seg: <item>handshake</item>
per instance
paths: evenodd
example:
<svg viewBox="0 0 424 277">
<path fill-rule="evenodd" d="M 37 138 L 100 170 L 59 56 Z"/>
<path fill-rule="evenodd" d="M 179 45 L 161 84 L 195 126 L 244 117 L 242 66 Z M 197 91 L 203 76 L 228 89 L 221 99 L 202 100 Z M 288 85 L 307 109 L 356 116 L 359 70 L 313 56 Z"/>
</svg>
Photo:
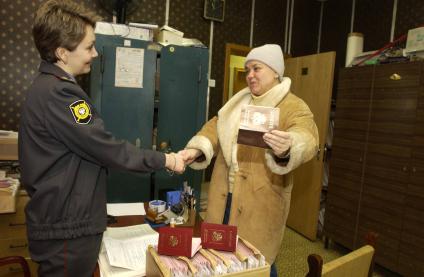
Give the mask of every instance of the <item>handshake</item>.
<svg viewBox="0 0 424 277">
<path fill-rule="evenodd" d="M 186 166 L 190 164 L 203 153 L 200 150 L 196 149 L 183 149 L 185 150 L 181 150 L 177 153 L 169 153 L 165 154 L 166 158 L 165 166 L 169 172 L 175 172 L 179 174 L 180 174 L 184 173 Z"/>
</svg>

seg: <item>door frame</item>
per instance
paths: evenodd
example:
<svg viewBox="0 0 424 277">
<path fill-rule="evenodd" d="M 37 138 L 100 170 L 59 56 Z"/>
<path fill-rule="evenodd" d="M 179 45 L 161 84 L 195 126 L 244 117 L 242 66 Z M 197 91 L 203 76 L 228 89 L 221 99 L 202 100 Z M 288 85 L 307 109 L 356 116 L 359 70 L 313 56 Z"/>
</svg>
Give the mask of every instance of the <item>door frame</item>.
<svg viewBox="0 0 424 277">
<path fill-rule="evenodd" d="M 230 77 L 230 63 L 231 55 L 246 56 L 250 52 L 251 48 L 251 47 L 243 45 L 236 44 L 230 43 L 226 43 L 225 59 L 224 76 L 224 88 L 222 98 L 222 105 L 224 105 L 228 100 L 229 85 Z"/>
</svg>

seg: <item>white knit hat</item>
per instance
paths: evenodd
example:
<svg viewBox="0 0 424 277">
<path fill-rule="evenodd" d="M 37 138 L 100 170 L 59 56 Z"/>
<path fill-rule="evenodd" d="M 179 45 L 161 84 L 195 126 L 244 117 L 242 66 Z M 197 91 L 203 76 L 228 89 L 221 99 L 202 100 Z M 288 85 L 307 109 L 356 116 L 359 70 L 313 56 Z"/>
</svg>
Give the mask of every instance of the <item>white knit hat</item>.
<svg viewBox="0 0 424 277">
<path fill-rule="evenodd" d="M 275 71 L 279 75 L 279 79 L 281 82 L 284 72 L 284 62 L 283 53 L 280 46 L 276 44 L 265 44 L 265 45 L 258 47 L 252 49 L 247 56 L 245 62 L 245 66 L 250 60 L 255 60 L 261 62 L 265 64 Z"/>
</svg>

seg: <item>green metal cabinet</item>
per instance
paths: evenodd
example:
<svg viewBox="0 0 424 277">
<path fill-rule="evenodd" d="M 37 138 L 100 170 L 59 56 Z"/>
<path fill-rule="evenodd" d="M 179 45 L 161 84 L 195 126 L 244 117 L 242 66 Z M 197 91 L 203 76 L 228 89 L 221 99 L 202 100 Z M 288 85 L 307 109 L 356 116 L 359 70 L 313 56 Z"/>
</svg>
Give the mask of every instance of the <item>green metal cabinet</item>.
<svg viewBox="0 0 424 277">
<path fill-rule="evenodd" d="M 189 139 L 200 129 L 205 122 L 206 118 L 206 99 L 208 84 L 207 80 L 208 58 L 208 51 L 204 48 L 184 47 L 171 45 L 161 49 L 159 67 L 160 83 L 158 113 L 157 128 L 157 143 L 158 147 L 165 144 L 168 145 L 168 150 L 175 152 L 184 148 Z M 155 172 L 155 198 L 162 198 L 164 192 L 180 185 L 185 181 L 193 188 L 199 204 L 200 190 L 203 171 L 197 171 L 187 168 L 186 172 L 182 175 L 171 178 L 166 172 Z"/>
<path fill-rule="evenodd" d="M 151 42 L 127 39 L 121 37 L 96 34 L 96 46 L 99 56 L 93 63 L 90 78 L 90 95 L 94 102 L 96 109 L 100 112 L 105 123 L 105 128 L 117 138 L 126 140 L 142 148 L 152 149 L 153 145 L 158 145 L 158 151 L 176 151 L 183 149 L 188 140 L 199 130 L 206 120 L 207 74 L 208 62 L 208 50 L 204 48 L 173 46 L 164 47 L 159 51 L 149 49 L 157 49 L 157 45 Z M 118 171 L 111 169 L 108 179 L 108 202 L 126 202 L 147 201 L 152 199 L 163 198 L 167 190 L 180 189 L 185 181 L 197 191 L 197 199 L 200 195 L 200 186 L 202 179 L 202 171 L 195 171 L 188 169 L 184 174 L 170 176 L 165 170 L 147 174 L 138 174 Z M 143 80 L 143 88 L 133 88 L 115 87 L 116 47 L 144 48 Z M 160 87 L 155 89 L 155 75 L 159 76 Z M 153 131 L 155 127 L 157 131 L 157 141 L 153 141 Z M 160 150 L 161 142 L 166 142 L 168 146 Z"/>
</svg>

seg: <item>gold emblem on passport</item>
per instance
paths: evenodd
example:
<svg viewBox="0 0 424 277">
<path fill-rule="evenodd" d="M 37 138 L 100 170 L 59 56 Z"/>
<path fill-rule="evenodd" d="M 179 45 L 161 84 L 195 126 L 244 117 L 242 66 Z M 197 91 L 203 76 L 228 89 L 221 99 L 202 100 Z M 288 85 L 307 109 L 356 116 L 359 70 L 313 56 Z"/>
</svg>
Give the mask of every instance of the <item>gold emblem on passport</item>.
<svg viewBox="0 0 424 277">
<path fill-rule="evenodd" d="M 212 234 L 212 241 L 217 242 L 222 241 L 223 237 L 222 233 L 220 232 L 214 231 Z"/>
<path fill-rule="evenodd" d="M 77 100 L 70 105 L 71 112 L 73 116 L 76 123 L 81 124 L 88 124 L 90 121 L 92 116 L 90 108 L 88 104 L 83 100 Z"/>
<path fill-rule="evenodd" d="M 172 247 L 174 247 L 178 245 L 179 243 L 178 238 L 175 236 L 170 236 L 168 241 L 168 245 Z"/>
</svg>

